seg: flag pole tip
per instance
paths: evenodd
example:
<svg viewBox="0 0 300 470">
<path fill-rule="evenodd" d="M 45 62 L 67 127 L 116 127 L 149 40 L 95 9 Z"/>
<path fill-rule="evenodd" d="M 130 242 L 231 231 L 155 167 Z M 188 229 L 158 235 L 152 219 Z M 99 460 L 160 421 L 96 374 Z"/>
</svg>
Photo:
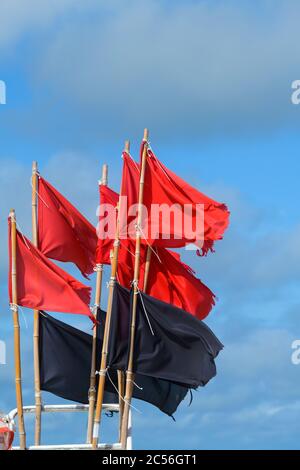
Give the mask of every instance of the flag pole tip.
<svg viewBox="0 0 300 470">
<path fill-rule="evenodd" d="M 32 175 L 34 176 L 38 174 L 38 166 L 37 161 L 33 161 L 32 166 Z"/>
<path fill-rule="evenodd" d="M 105 186 L 107 185 L 108 173 L 108 166 L 105 162 L 105 164 L 103 164 L 102 169 L 102 176 L 100 184 Z"/>
<path fill-rule="evenodd" d="M 15 209 L 10 209 L 9 216 L 10 217 L 14 217 L 15 215 Z"/>
<path fill-rule="evenodd" d="M 124 150 L 125 152 L 129 152 L 130 150 L 130 140 L 126 140 L 125 143 Z"/>
<path fill-rule="evenodd" d="M 144 129 L 144 133 L 143 140 L 146 141 L 147 141 L 149 136 L 149 132 L 148 128 L 146 128 Z"/>
</svg>

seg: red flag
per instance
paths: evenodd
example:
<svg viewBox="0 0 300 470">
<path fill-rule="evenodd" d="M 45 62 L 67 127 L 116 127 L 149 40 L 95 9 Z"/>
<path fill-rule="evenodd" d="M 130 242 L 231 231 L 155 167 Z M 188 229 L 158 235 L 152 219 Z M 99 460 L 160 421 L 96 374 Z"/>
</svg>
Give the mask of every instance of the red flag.
<svg viewBox="0 0 300 470">
<path fill-rule="evenodd" d="M 147 293 L 152 296 L 183 309 L 187 311 L 201 319 L 205 318 L 212 308 L 215 302 L 215 297 L 211 290 L 199 280 L 188 266 L 182 263 L 178 254 L 161 247 L 152 248 L 158 252 L 158 257 L 152 253 L 148 282 Z M 118 281 L 124 286 L 129 288 L 134 275 L 135 239 L 121 239 L 120 244 L 118 270 Z M 139 167 L 126 152 L 123 156 L 124 163 L 121 189 L 122 196 L 128 196 L 128 207 L 136 203 L 138 199 Z M 103 188 L 105 194 L 101 194 L 100 203 L 110 203 L 116 206 L 118 202 L 118 194 L 107 188 Z M 141 248 L 141 264 L 139 288 L 143 290 L 147 244 L 143 244 Z M 109 253 L 113 246 L 114 237 L 100 246 L 106 248 L 102 250 L 103 256 L 107 256 L 107 264 L 110 263 Z M 129 216 L 129 223 L 133 221 Z"/>
<path fill-rule="evenodd" d="M 181 247 L 190 243 L 202 242 L 202 253 L 206 254 L 209 250 L 213 251 L 213 245 L 215 240 L 221 239 L 229 223 L 229 212 L 226 205 L 213 200 L 191 186 L 182 179 L 172 172 L 159 161 L 152 151 L 148 148 L 148 154 L 145 177 L 144 204 L 147 208 L 148 212 L 148 240 L 152 243 L 158 246 L 171 247 Z M 158 219 L 154 219 L 150 209 L 154 205 L 161 205 L 163 204 L 174 208 L 174 216 L 165 221 L 161 213 Z M 199 211 L 196 205 L 202 205 L 204 210 L 204 225 L 200 240 L 195 234 L 196 220 L 199 215 Z M 183 218 L 183 208 L 189 206 L 190 210 L 185 212 L 185 218 Z M 153 232 L 157 233 L 157 238 L 153 239 Z M 170 236 L 170 239 L 164 239 L 165 236 Z M 155 230 L 151 233 L 150 229 Z"/>
<path fill-rule="evenodd" d="M 215 303 L 215 296 L 211 290 L 197 278 L 191 268 L 182 262 L 179 254 L 173 252 L 162 248 L 156 249 L 160 259 L 160 262 L 153 253 L 151 257 L 147 293 L 152 296 L 183 309 L 202 320 L 208 315 Z"/>
<path fill-rule="evenodd" d="M 101 214 L 99 214 L 99 223 L 97 228 L 97 232 L 98 238 L 96 252 L 96 264 L 110 264 L 110 250 L 113 249 L 113 245 L 115 237 L 116 227 L 116 213 L 115 209 L 119 201 L 119 195 L 107 186 L 99 185 L 100 201 L 100 208 Z M 108 232 L 108 224 L 112 224 L 110 228 L 111 232 Z M 110 207 L 114 209 L 112 212 L 110 209 Z M 106 217 L 108 217 L 109 221 L 106 221 Z"/>
<path fill-rule="evenodd" d="M 229 212 L 224 204 L 217 202 L 198 191 L 172 172 L 161 163 L 150 149 L 148 151 L 144 187 L 144 205 L 147 210 L 147 214 L 143 213 L 142 242 L 145 243 L 145 238 L 152 245 L 168 248 L 173 247 L 182 247 L 191 243 L 195 243 L 201 246 L 202 254 L 206 254 L 209 250 L 213 251 L 213 247 L 215 240 L 221 239 L 229 223 Z M 122 195 L 127 196 L 129 208 L 138 202 L 140 165 L 133 161 L 129 155 L 124 154 L 124 168 L 122 182 Z M 131 238 L 135 238 L 135 227 L 136 217 L 130 216 L 128 220 L 128 234 Z M 201 212 L 203 223 L 200 228 L 200 233 L 196 231 L 196 223 Z M 163 214 L 158 208 L 163 206 L 167 207 L 167 214 Z M 156 217 L 152 211 L 155 206 L 157 208 Z M 141 149 L 142 154 L 144 142 Z"/>
<path fill-rule="evenodd" d="M 137 162 L 135 162 L 127 152 L 123 152 L 122 159 L 123 157 L 123 168 L 121 190 L 121 196 L 127 196 L 127 201 L 128 207 L 132 206 L 138 202 L 139 192 L 140 167 Z"/>
<path fill-rule="evenodd" d="M 116 228 L 117 212 L 110 210 L 117 207 L 119 200 L 119 194 L 114 191 L 107 186 L 99 185 L 100 199 L 100 209 L 99 222 L 97 230 L 98 239 L 96 253 L 96 264 L 110 264 L 110 251 L 113 247 L 116 233 Z M 138 200 L 139 182 L 139 165 L 132 159 L 128 153 L 124 151 L 122 155 L 123 164 L 121 190 L 120 225 L 119 229 L 121 239 L 127 238 L 127 230 L 130 223 L 135 221 L 135 216 L 128 216 L 127 209 L 136 204 Z M 135 237 L 135 228 L 133 227 L 133 237 Z"/>
<path fill-rule="evenodd" d="M 1 452 L 2 450 L 6 451 L 10 450 L 14 439 L 14 431 L 11 429 L 9 427 L 6 419 L 0 417 L 0 448 Z"/>
<path fill-rule="evenodd" d="M 17 281 L 18 305 L 33 309 L 87 315 L 93 320 L 89 307 L 91 289 L 81 283 L 57 266 L 38 250 L 34 247 L 32 243 L 17 230 Z M 11 276 L 12 266 L 11 243 L 9 243 L 9 290 L 10 302 L 12 302 L 12 291 Z M 9 241 L 11 238 L 11 224 L 9 219 Z"/>
<path fill-rule="evenodd" d="M 85 277 L 93 271 L 97 239 L 96 229 L 90 223 L 79 211 L 46 180 L 39 176 L 38 219 L 39 217 L 38 230 L 38 245 L 41 252 L 49 258 L 65 262 L 74 262 Z"/>
<path fill-rule="evenodd" d="M 215 296 L 211 290 L 197 278 L 191 268 L 182 262 L 179 254 L 162 248 L 154 247 L 156 254 L 152 253 L 151 258 L 146 293 L 158 299 L 187 311 L 198 318 L 202 320 L 208 315 L 215 303 Z M 129 289 L 134 273 L 134 255 L 135 245 L 134 241 L 124 241 L 121 245 L 120 249 L 118 269 L 118 282 Z M 144 286 L 145 266 L 147 246 L 141 248 L 141 263 L 139 287 L 142 291 Z"/>
</svg>

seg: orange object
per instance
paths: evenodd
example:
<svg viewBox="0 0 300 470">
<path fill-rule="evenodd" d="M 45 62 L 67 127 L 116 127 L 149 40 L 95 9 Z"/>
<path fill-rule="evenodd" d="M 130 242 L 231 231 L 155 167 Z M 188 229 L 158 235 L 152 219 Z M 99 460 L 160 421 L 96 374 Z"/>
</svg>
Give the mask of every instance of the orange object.
<svg viewBox="0 0 300 470">
<path fill-rule="evenodd" d="M 0 419 L 0 451 L 3 450 L 10 450 L 13 442 L 14 437 L 14 433 L 13 431 L 9 429 L 6 422 Z"/>
</svg>

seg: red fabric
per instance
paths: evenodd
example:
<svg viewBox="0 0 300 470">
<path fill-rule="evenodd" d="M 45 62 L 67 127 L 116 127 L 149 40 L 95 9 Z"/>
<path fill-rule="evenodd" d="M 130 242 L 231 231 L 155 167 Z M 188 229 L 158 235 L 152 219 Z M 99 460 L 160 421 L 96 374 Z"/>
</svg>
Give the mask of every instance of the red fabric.
<svg viewBox="0 0 300 470">
<path fill-rule="evenodd" d="M 121 213 L 120 217 L 121 221 L 121 228 L 120 232 L 121 238 L 127 238 L 128 236 L 135 240 L 136 232 L 136 221 L 138 205 L 140 172 L 139 165 L 125 152 L 123 152 L 123 168 L 121 190 L 122 201 L 121 204 Z"/>
<path fill-rule="evenodd" d="M 99 218 L 99 222 L 97 230 L 98 239 L 97 243 L 96 254 L 96 264 L 110 264 L 110 250 L 113 249 L 113 244 L 115 237 L 115 231 L 114 229 L 111 238 L 108 233 L 105 239 L 105 234 L 107 230 L 104 219 L 105 216 Z M 117 206 L 119 199 L 119 195 L 107 186 L 99 185 L 100 201 L 100 206 L 103 206 L 105 204 L 109 204 L 115 207 Z M 114 222 L 116 221 L 116 216 L 114 216 Z M 114 227 L 117 225 L 114 223 Z"/>
<path fill-rule="evenodd" d="M 127 197 L 128 203 L 128 207 L 132 206 L 138 202 L 139 190 L 140 167 L 131 157 L 127 152 L 123 152 L 123 169 L 121 189 L 121 195 Z"/>
<path fill-rule="evenodd" d="M 211 290 L 196 277 L 190 267 L 182 262 L 179 254 L 162 248 L 154 248 L 160 259 L 152 252 L 146 293 L 158 299 L 175 306 L 181 308 L 202 320 L 208 315 L 215 303 L 215 296 Z M 118 281 L 124 286 L 129 288 L 134 274 L 134 257 L 135 245 L 134 241 L 124 241 L 121 245 L 120 249 L 118 269 Z M 139 287 L 143 291 L 147 246 L 141 248 L 141 263 Z"/>
<path fill-rule="evenodd" d="M 170 251 L 159 247 L 157 251 L 161 261 L 161 264 L 152 252 L 148 283 L 147 293 L 152 296 L 181 308 L 202 320 L 208 315 L 215 303 L 215 296 L 211 290 L 196 277 L 191 269 L 181 261 L 179 254 Z"/>
<path fill-rule="evenodd" d="M 187 311 L 201 319 L 205 318 L 211 310 L 215 302 L 215 297 L 211 290 L 206 286 L 197 278 L 189 267 L 182 262 L 179 255 L 162 247 L 158 246 L 155 248 L 161 261 L 152 253 L 148 282 L 147 293 L 152 296 L 183 309 Z M 128 207 L 137 203 L 139 186 L 139 165 L 133 161 L 129 155 L 124 152 L 123 157 L 124 163 L 121 190 L 123 196 L 127 196 L 128 200 Z M 135 243 L 135 239 L 121 239 L 120 244 L 118 268 L 118 281 L 124 286 L 129 288 L 134 276 L 134 263 Z M 146 254 L 148 245 L 143 244 L 141 248 L 141 264 L 139 288 L 143 290 L 145 266 Z M 109 202 L 116 206 L 118 202 L 118 195 L 107 188 L 105 192 L 114 194 L 114 199 L 110 196 L 104 196 L 100 197 L 100 203 Z M 106 251 L 102 256 L 107 256 L 107 264 L 109 264 L 109 251 L 113 248 L 113 238 L 106 246 Z M 134 217 L 128 217 L 129 225 L 134 219 Z M 185 196 L 180 198 L 185 201 Z"/>
<path fill-rule="evenodd" d="M 1 419 L 0 422 L 0 450 L 4 450 L 6 451 L 10 450 L 14 439 L 14 432 L 7 427 L 8 426 L 1 425 Z"/>
<path fill-rule="evenodd" d="M 40 176 L 39 179 L 38 216 L 39 221 L 38 226 L 38 246 L 41 252 L 49 258 L 65 262 L 73 262 L 85 277 L 89 274 L 93 272 L 94 262 L 97 240 L 96 230 L 84 216 L 63 196 L 48 182 Z"/>
<path fill-rule="evenodd" d="M 195 228 L 196 210 L 196 204 L 204 204 L 204 233 L 202 251 L 205 255 L 208 250 L 212 250 L 214 241 L 221 239 L 229 223 L 229 212 L 224 204 L 219 203 L 208 197 L 191 186 L 167 168 L 161 163 L 149 148 L 145 175 L 144 198 L 144 204 L 148 210 L 148 214 L 150 214 L 151 204 L 166 204 L 170 206 L 178 203 L 178 213 L 180 213 L 184 204 L 192 204 L 193 208 L 189 218 L 191 230 Z M 164 229 L 161 218 L 158 226 L 156 227 L 159 234 L 158 239 L 151 239 L 151 231 L 148 235 L 148 240 L 152 243 L 158 246 L 171 247 L 180 247 L 190 243 L 198 242 L 185 225 L 185 231 L 182 230 L 183 222 L 181 216 L 181 223 L 176 223 L 175 218 L 171 222 L 170 227 L 171 239 L 167 240 L 162 239 L 164 234 Z M 179 239 L 175 239 L 174 234 L 183 232 L 183 236 Z M 148 224 L 154 225 L 153 220 L 148 220 Z"/>
<path fill-rule="evenodd" d="M 99 185 L 100 203 L 101 204 L 110 204 L 114 206 L 115 207 L 117 206 L 119 199 L 119 194 L 117 193 L 107 186 L 101 185 Z"/>
<path fill-rule="evenodd" d="M 182 247 L 190 243 L 201 242 L 201 253 L 205 255 L 208 251 L 212 251 L 215 240 L 221 239 L 229 223 L 229 212 L 226 205 L 213 200 L 191 186 L 159 162 L 153 152 L 149 148 L 145 174 L 144 191 L 144 204 L 148 211 L 148 218 L 143 218 L 143 231 L 142 242 L 145 243 L 145 236 L 152 245 L 168 248 L 175 247 Z M 122 182 L 122 195 L 126 195 L 128 199 L 128 207 L 137 204 L 139 188 L 139 165 L 131 159 L 129 155 L 124 154 L 124 168 Z M 161 215 L 157 222 L 151 216 L 151 204 L 172 206 L 177 205 L 175 212 L 178 216 L 178 222 L 174 215 L 169 226 L 168 220 L 165 220 L 166 226 L 163 225 L 163 219 Z M 204 232 L 201 240 L 197 240 L 194 233 L 196 216 L 196 204 L 202 204 L 204 209 Z M 135 219 L 132 215 L 128 220 L 128 235 L 135 239 Z M 191 214 L 187 216 L 188 225 L 183 223 L 182 212 L 184 204 L 190 204 L 192 208 Z M 158 235 L 154 239 L 151 232 L 154 228 Z M 164 235 L 170 233 L 170 239 L 163 239 Z M 141 157 L 144 147 L 144 143 L 141 145 Z M 180 235 L 177 240 L 175 234 Z"/>
<path fill-rule="evenodd" d="M 122 152 L 123 164 L 121 190 L 120 221 L 120 237 L 127 238 L 127 229 L 132 225 L 132 237 L 135 238 L 135 229 L 134 224 L 135 220 L 135 216 L 128 216 L 127 211 L 128 208 L 136 204 L 138 200 L 139 182 L 139 166 L 130 156 L 127 152 Z M 102 233 L 106 231 L 106 227 L 103 221 L 104 217 L 99 217 L 98 234 L 98 239 L 96 253 L 96 264 L 110 264 L 110 250 L 113 249 L 113 245 L 115 238 L 115 229 L 110 237 L 108 233 L 104 239 Z M 119 195 L 107 186 L 100 186 L 99 188 L 100 194 L 100 206 L 106 204 L 110 204 L 116 207 L 119 201 Z"/>
<path fill-rule="evenodd" d="M 86 315 L 93 319 L 89 308 L 91 288 L 84 285 L 57 266 L 38 250 L 34 247 L 30 241 L 17 231 L 17 283 L 18 305 L 34 309 Z M 10 259 L 9 276 L 9 290 L 10 302 L 12 302 L 12 295 L 11 272 L 12 263 L 11 256 L 11 243 L 9 243 L 9 255 Z M 11 225 L 9 220 L 9 241 L 10 237 Z"/>
</svg>

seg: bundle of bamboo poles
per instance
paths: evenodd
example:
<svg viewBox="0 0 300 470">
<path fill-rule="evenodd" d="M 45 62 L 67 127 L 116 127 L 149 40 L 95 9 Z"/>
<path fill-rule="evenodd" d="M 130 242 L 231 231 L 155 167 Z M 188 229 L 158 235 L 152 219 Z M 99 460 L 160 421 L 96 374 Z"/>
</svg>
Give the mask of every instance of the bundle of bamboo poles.
<svg viewBox="0 0 300 470">
<path fill-rule="evenodd" d="M 103 404 L 107 364 L 107 356 L 109 348 L 109 339 L 114 289 L 117 278 L 118 261 L 120 244 L 120 227 L 121 197 L 117 209 L 117 220 L 115 237 L 113 249 L 110 255 L 111 261 L 111 274 L 109 284 L 107 311 L 100 365 L 98 390 L 96 395 L 96 379 L 97 359 L 96 354 L 97 328 L 94 328 L 93 335 L 90 380 L 87 443 L 91 443 L 93 449 L 97 449 Z M 10 213 L 11 224 L 12 278 L 12 305 L 14 329 L 16 394 L 19 424 L 20 448 L 26 449 L 26 438 L 23 413 L 23 405 L 21 375 L 20 333 L 18 310 L 17 279 L 16 258 L 17 254 L 16 235 L 16 218 L 13 208 Z M 126 381 L 124 372 L 118 370 L 119 416 L 119 437 L 122 447 L 126 448 L 129 414 L 133 392 L 134 374 L 133 368 L 135 328 L 137 309 L 137 295 L 133 295 L 133 300 L 130 330 L 129 357 L 126 374 Z M 39 311 L 34 309 L 34 326 L 33 331 L 35 410 L 35 445 L 39 447 L 41 440 L 41 426 L 42 404 L 40 384 L 39 337 Z M 134 274 L 133 285 L 134 293 L 138 294 L 138 285 L 140 277 L 140 269 L 141 233 L 139 229 L 142 221 L 142 209 L 144 194 L 144 182 L 147 159 L 148 139 L 149 131 L 145 128 L 143 138 L 144 144 L 140 175 L 136 240 Z M 37 163 L 33 161 L 32 172 L 32 242 L 38 249 L 38 172 Z M 103 275 L 103 265 L 99 264 L 95 266 L 96 276 L 96 282 L 94 312 L 95 318 L 101 302 Z M 146 291 L 151 259 L 151 251 L 148 246 L 143 289 Z M 101 184 L 107 186 L 108 176 L 108 166 L 103 164 Z M 126 140 L 124 150 L 129 153 L 130 149 L 130 142 Z"/>
<path fill-rule="evenodd" d="M 113 258 L 111 266 L 111 276 L 109 286 L 109 291 L 106 320 L 101 361 L 96 409 L 95 413 L 93 437 L 92 443 L 95 450 L 99 440 L 99 431 L 103 402 L 106 373 L 109 336 L 111 319 L 114 288 L 116 281 L 118 262 L 118 257 L 120 244 L 119 233 L 120 228 L 121 200 L 119 199 L 116 234 L 115 236 Z M 123 449 L 125 449 L 127 440 L 129 414 L 133 391 L 134 374 L 133 371 L 134 345 L 137 305 L 137 295 L 133 295 L 133 301 L 130 330 L 129 353 L 129 359 L 126 374 L 126 380 L 125 395 L 123 399 L 123 408 L 120 414 L 121 424 L 120 441 Z M 144 193 L 144 183 L 148 144 L 148 129 L 145 129 L 143 138 L 144 144 L 140 174 L 137 224 L 136 237 L 135 260 L 133 286 L 134 294 L 138 294 L 138 286 L 140 274 L 141 233 L 139 229 L 142 221 L 142 209 Z M 147 284 L 151 255 L 148 248 L 145 280 Z"/>
</svg>

